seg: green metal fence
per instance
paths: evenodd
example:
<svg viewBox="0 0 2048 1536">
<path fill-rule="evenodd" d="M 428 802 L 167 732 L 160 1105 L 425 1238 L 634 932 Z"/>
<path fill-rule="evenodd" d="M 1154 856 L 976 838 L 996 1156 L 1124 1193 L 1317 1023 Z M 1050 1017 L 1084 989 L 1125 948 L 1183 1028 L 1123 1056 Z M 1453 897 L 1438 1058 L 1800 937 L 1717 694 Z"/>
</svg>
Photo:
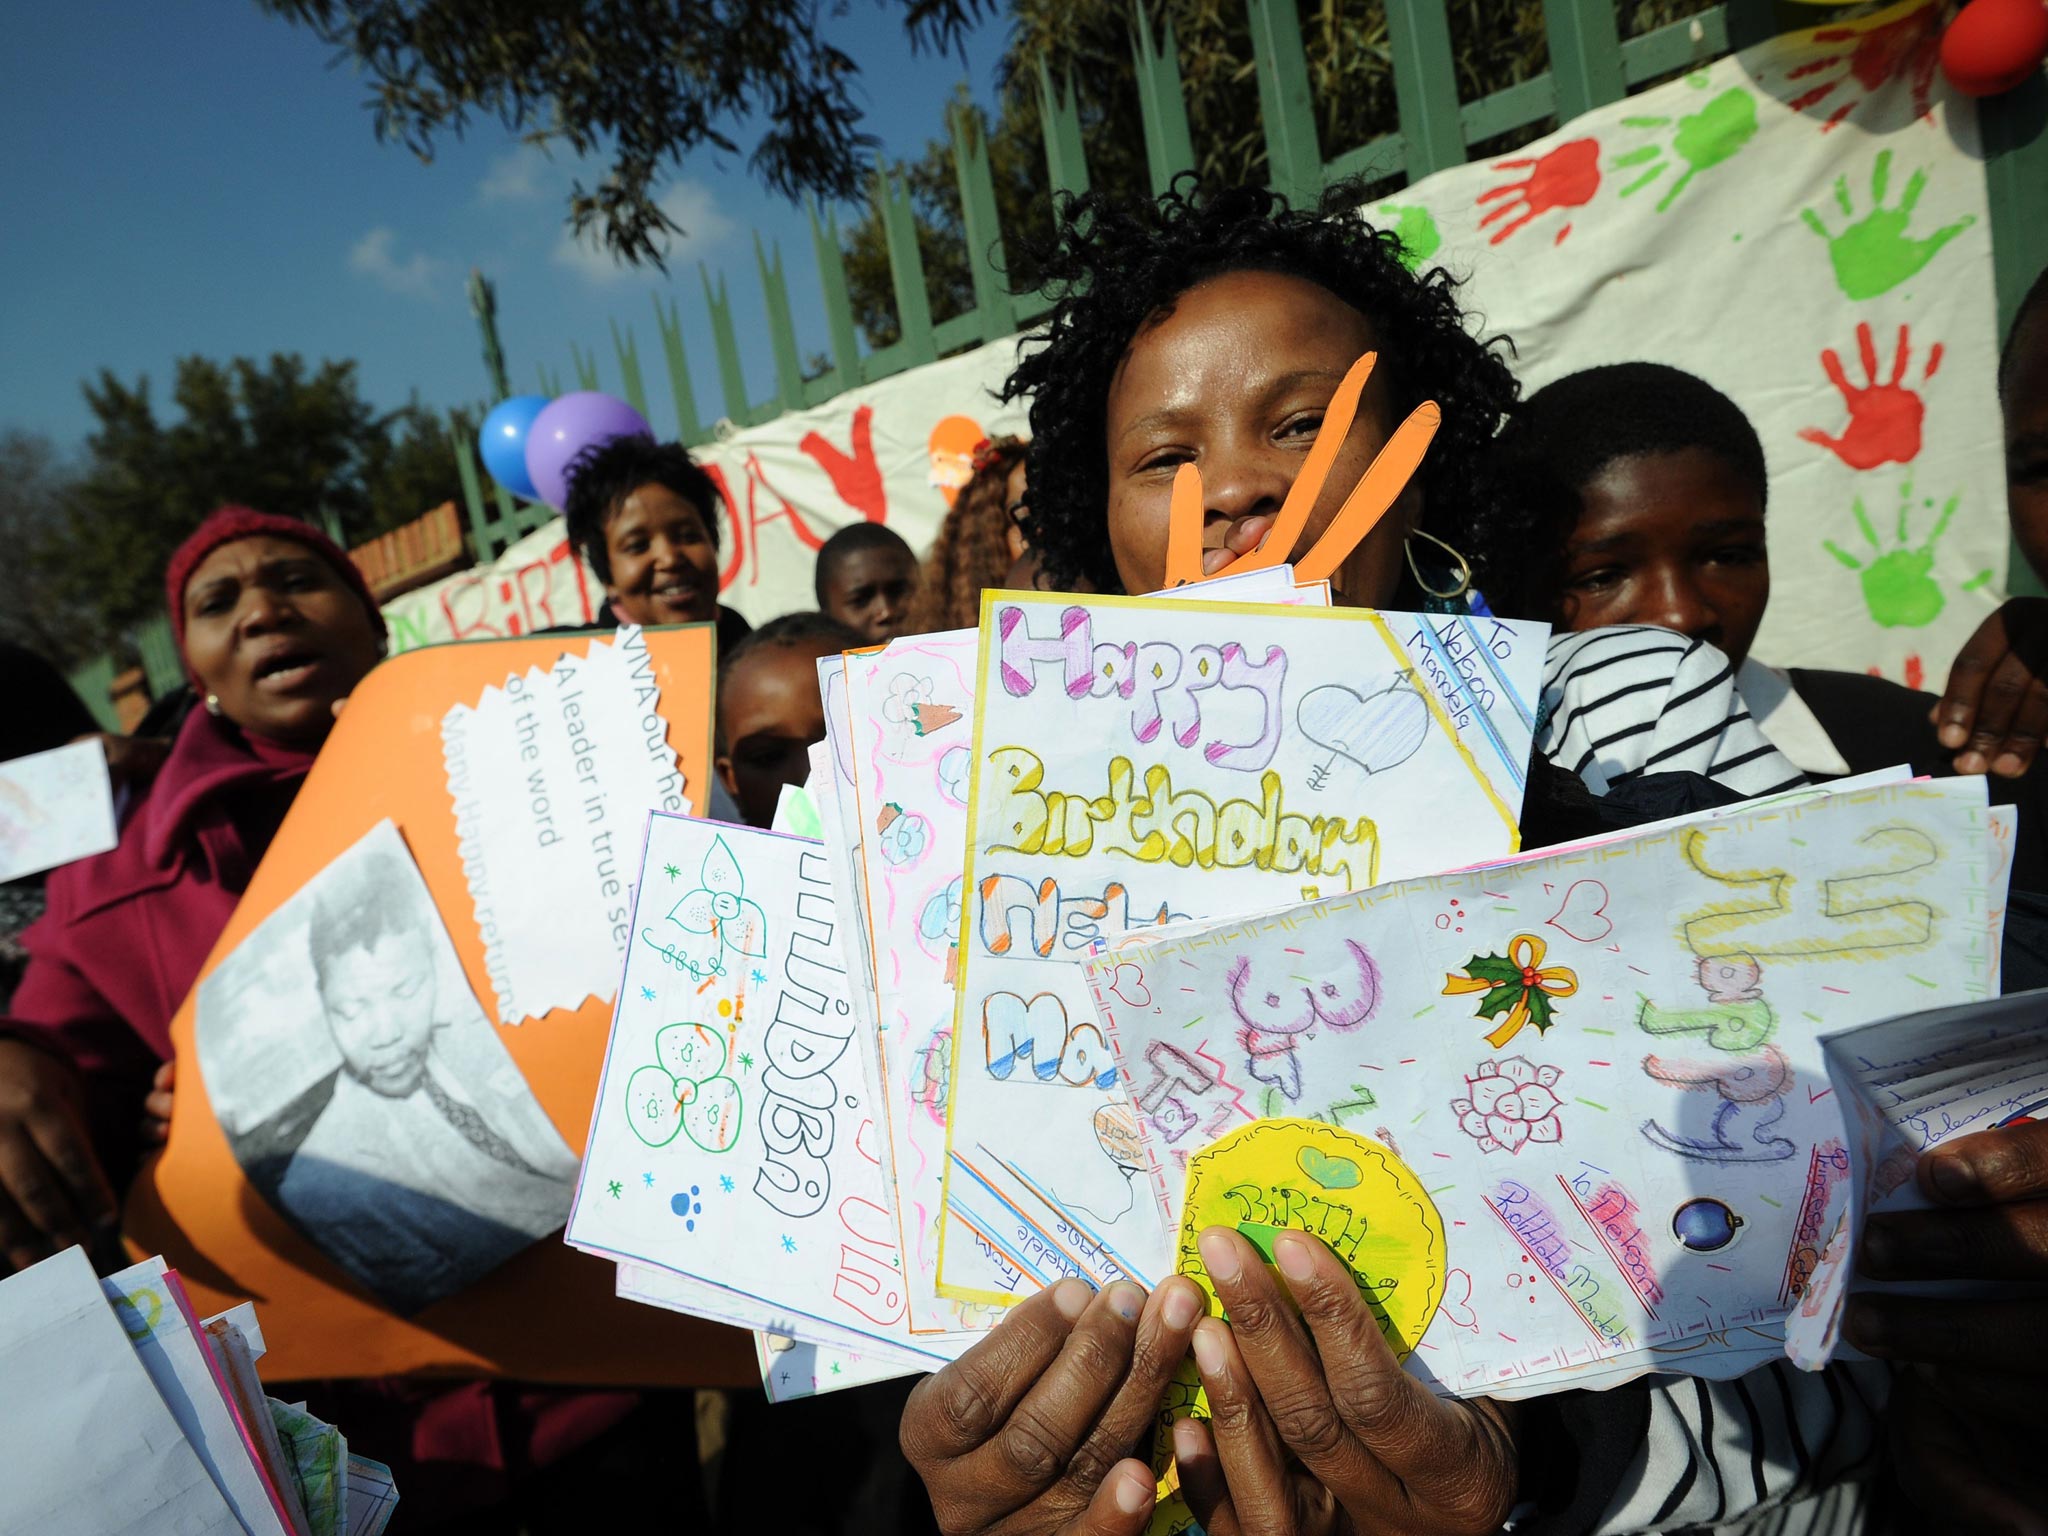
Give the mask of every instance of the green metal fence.
<svg viewBox="0 0 2048 1536">
<path fill-rule="evenodd" d="M 1548 70 L 1476 101 L 1460 101 L 1445 0 L 1384 0 L 1399 122 L 1398 130 L 1323 158 L 1296 0 L 1246 0 L 1271 185 L 1297 204 L 1313 202 L 1330 183 L 1357 176 L 1413 181 L 1467 160 L 1472 149 L 1519 128 L 1569 119 L 1779 31 L 1813 24 L 1816 12 L 1763 0 L 1731 0 L 1637 37 L 1621 38 L 1616 0 L 1546 0 Z M 756 424 L 1026 327 L 1049 307 L 1043 295 L 1010 292 L 983 123 L 977 110 L 955 106 L 948 119 L 975 301 L 964 314 L 934 322 L 908 189 L 894 175 L 878 174 L 873 196 L 886 238 L 901 338 L 884 348 L 861 351 L 835 216 L 813 205 L 808 214 L 827 331 L 824 370 L 806 378 L 780 248 L 754 243 L 776 385 L 765 400 L 748 396 L 726 277 L 701 272 L 723 417 L 740 426 Z M 2029 280 L 2048 260 L 2048 81 L 2037 75 L 2023 88 L 1979 105 L 1987 164 L 2000 328 L 2005 328 Z M 1155 190 L 1196 163 L 1171 25 L 1155 37 L 1142 3 L 1134 5 L 1131 36 L 1148 170 Z M 475 555 L 484 562 L 552 518 L 550 510 L 485 486 L 466 444 L 458 440 L 458 460 Z M 1040 75 L 1039 88 L 1047 168 L 1055 191 L 1086 191 L 1088 166 L 1074 84 Z M 681 441 L 695 446 L 713 436 L 694 390 L 676 295 L 655 296 L 653 310 Z M 512 392 L 497 341 L 491 288 L 477 277 L 470 289 L 495 392 Z M 648 415 L 640 356 L 633 332 L 612 325 L 620 395 Z M 166 625 L 142 643 L 152 690 L 180 675 Z M 570 360 L 578 388 L 601 388 L 597 350 L 577 347 Z M 2012 561 L 2015 590 L 2038 591 L 2023 560 Z M 560 393 L 563 377 L 542 367 L 542 392 Z"/>
<path fill-rule="evenodd" d="M 1670 75 L 1813 20 L 1813 13 L 1763 0 L 1732 0 L 1634 38 L 1621 38 L 1616 0 L 1546 0 L 1549 69 L 1480 100 L 1460 102 L 1445 0 L 1384 0 L 1399 120 L 1398 130 L 1323 158 L 1296 0 L 1246 0 L 1271 186 L 1297 204 L 1312 203 L 1330 183 L 1357 176 L 1415 180 L 1468 159 L 1471 148 L 1533 123 L 1564 122 Z M 780 250 L 754 241 L 776 387 L 763 401 L 748 397 L 725 277 L 702 273 L 724 416 L 738 426 L 755 424 L 1028 326 L 1049 307 L 1042 295 L 1010 292 L 980 113 L 956 105 L 948 122 L 976 302 L 965 313 L 934 323 L 908 190 L 894 175 L 878 174 L 873 195 L 887 244 L 901 338 L 865 354 L 859 346 L 836 219 L 812 205 L 809 224 L 828 331 L 825 371 L 805 378 Z M 2048 250 L 2048 83 L 2038 76 L 2024 88 L 1980 106 L 1987 155 L 2001 329 Z M 1155 190 L 1196 165 L 1172 28 L 1155 38 L 1142 3 L 1134 5 L 1131 35 L 1148 168 Z M 1088 168 L 1074 84 L 1040 75 L 1039 89 L 1047 166 L 1054 191 L 1086 191 Z M 462 474 L 475 551 L 485 561 L 552 516 L 542 507 L 518 504 L 501 490 L 488 502 L 465 451 Z M 675 298 L 655 298 L 655 313 L 682 442 L 695 445 L 711 438 L 693 391 Z M 634 336 L 612 326 L 623 398 L 648 413 Z M 600 388 L 596 354 L 574 349 L 572 361 L 580 388 Z M 486 288 L 476 306 L 490 359 L 497 347 Z M 542 388 L 555 393 L 561 380 L 541 370 Z"/>
</svg>

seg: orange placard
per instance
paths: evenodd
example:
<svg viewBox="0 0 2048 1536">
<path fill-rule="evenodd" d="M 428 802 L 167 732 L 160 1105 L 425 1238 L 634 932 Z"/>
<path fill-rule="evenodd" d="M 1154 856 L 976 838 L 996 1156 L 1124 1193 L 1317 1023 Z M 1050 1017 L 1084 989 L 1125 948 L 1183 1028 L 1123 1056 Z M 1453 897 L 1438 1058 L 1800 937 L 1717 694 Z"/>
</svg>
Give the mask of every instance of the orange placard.
<svg viewBox="0 0 2048 1536">
<path fill-rule="evenodd" d="M 595 1385 L 733 1385 L 758 1381 L 751 1339 L 741 1332 L 614 1297 L 615 1266 L 545 1238 L 467 1290 L 403 1319 L 386 1310 L 289 1225 L 247 1181 L 210 1106 L 194 1046 L 196 986 L 171 1025 L 179 1069 L 170 1138 L 163 1155 L 138 1178 L 126 1211 L 126 1236 L 141 1253 L 161 1253 L 179 1272 L 201 1316 L 249 1299 L 258 1303 L 268 1347 L 261 1371 L 272 1381 L 440 1372 Z M 486 688 L 589 643 L 557 637 L 469 642 L 407 652 L 380 664 L 356 690 L 200 976 L 202 982 L 258 924 L 383 819 L 390 818 L 403 835 L 456 947 L 472 990 L 487 1004 L 493 994 L 462 865 L 441 744 L 441 719 L 455 703 L 475 705 Z M 581 1153 L 611 1025 L 610 1003 L 594 1000 L 496 1031 L 561 1136 Z M 644 637 L 689 798 L 701 811 L 709 794 L 715 637 L 710 624 L 648 630 Z"/>
</svg>

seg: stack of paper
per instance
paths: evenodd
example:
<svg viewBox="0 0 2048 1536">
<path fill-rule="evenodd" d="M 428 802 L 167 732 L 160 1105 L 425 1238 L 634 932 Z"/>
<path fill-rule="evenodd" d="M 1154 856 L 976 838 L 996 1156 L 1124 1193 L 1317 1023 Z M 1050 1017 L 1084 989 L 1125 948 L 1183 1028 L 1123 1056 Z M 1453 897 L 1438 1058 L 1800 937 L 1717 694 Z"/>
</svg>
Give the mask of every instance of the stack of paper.
<svg viewBox="0 0 2048 1536">
<path fill-rule="evenodd" d="M 1801 1209 L 1801 1263 L 1812 1275 L 1804 1300 L 1787 1329 L 1787 1353 L 1800 1365 L 1817 1369 L 1837 1352 L 1843 1302 L 1852 1290 L 1896 1288 L 1857 1279 L 1851 1261 L 1870 1213 L 1927 1208 L 1914 1176 L 1919 1156 L 1959 1136 L 2048 1118 L 2048 992 L 2036 991 L 1879 1022 L 1831 1036 L 1822 1042 L 1829 1078 L 1847 1120 L 1847 1207 L 1828 1224 L 1823 1210 Z M 1967 1295 L 1992 1289 L 1984 1286 L 1916 1284 L 1906 1290 Z"/>
<path fill-rule="evenodd" d="M 75 1247 L 0 1282 L 0 1376 L 11 1388 L 0 1396 L 0 1441 L 8 1450 L 9 1475 L 0 1481 L 0 1532 L 45 1536 L 168 1533 L 189 1536 L 378 1536 L 399 1499 L 385 1466 L 350 1454 L 341 1433 L 304 1412 L 264 1397 L 253 1366 L 265 1351 L 252 1309 L 245 1305 L 203 1323 L 194 1316 L 176 1274 L 155 1258 L 101 1281 Z"/>
<path fill-rule="evenodd" d="M 2009 813 L 1987 809 L 1981 780 L 1916 783 L 1885 773 L 1524 856 L 1516 848 L 1546 632 L 1540 625 L 1329 609 L 1281 568 L 1140 599 L 989 593 L 979 630 L 908 638 L 819 663 L 829 737 L 813 754 L 806 838 L 657 815 L 650 826 L 614 1029 L 568 1240 L 619 1261 L 621 1294 L 757 1330 L 766 1385 L 779 1400 L 953 1359 L 1020 1297 L 1066 1276 L 1156 1284 L 1192 1251 L 1175 1243 L 1190 1156 L 1255 1119 L 1315 1120 L 1369 1137 L 1409 1171 L 1445 1235 L 1420 1272 L 1365 1279 L 1429 1298 L 1408 1368 L 1443 1394 L 1517 1395 L 1614 1384 L 1652 1370 L 1731 1376 L 1785 1353 L 1788 1315 L 1833 1304 L 1827 1240 L 1849 1227 L 1854 1170 L 1883 1158 L 1851 1136 L 1821 1037 L 1914 1007 L 1978 1003 L 1996 993 Z M 1304 1155 L 1271 1198 L 1238 1213 L 1248 1235 L 1316 1225 L 1317 1193 L 1343 1189 L 1343 1161 Z"/>
</svg>

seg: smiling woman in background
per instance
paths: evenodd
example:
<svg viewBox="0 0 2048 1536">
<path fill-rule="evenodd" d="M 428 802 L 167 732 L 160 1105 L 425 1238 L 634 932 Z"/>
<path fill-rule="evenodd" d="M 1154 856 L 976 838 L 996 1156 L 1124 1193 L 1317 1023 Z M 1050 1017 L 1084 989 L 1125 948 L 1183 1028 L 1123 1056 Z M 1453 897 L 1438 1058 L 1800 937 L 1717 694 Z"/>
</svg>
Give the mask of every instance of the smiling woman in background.
<svg viewBox="0 0 2048 1536">
<path fill-rule="evenodd" d="M 606 602 L 598 621 L 652 626 L 715 621 L 720 652 L 727 651 L 751 630 L 744 616 L 719 604 L 719 486 L 679 443 L 658 443 L 650 437 L 622 437 L 589 447 L 570 464 L 564 515 L 569 540 L 604 585 Z"/>
</svg>

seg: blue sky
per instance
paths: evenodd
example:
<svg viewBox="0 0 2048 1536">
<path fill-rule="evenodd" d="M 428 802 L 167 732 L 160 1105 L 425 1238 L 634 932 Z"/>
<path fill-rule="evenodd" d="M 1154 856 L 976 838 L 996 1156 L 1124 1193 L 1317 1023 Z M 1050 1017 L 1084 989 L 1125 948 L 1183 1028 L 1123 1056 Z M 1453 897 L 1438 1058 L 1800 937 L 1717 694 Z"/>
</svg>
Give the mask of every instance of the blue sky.
<svg viewBox="0 0 2048 1536">
<path fill-rule="evenodd" d="M 679 294 L 697 404 L 707 419 L 722 408 L 697 262 L 726 273 L 753 399 L 773 388 L 750 233 L 780 242 L 802 351 L 823 350 L 826 339 L 806 215 L 753 183 L 741 158 L 701 154 L 676 171 L 663 196 L 693 233 L 670 253 L 670 276 L 625 270 L 569 241 L 562 221 L 573 167 L 521 146 L 495 121 L 473 123 L 466 140 L 444 140 L 432 165 L 375 138 L 362 82 L 311 35 L 232 0 L 170 5 L 133 0 L 75 0 L 11 8 L 8 89 L 0 95 L 0 141 L 13 146 L 0 179 L 8 219 L 0 263 L 0 427 L 41 431 L 74 450 L 93 426 L 79 386 L 105 366 L 128 381 L 146 372 L 163 415 L 175 357 L 303 352 L 308 359 L 357 358 L 364 395 L 386 409 L 415 393 L 431 407 L 485 399 L 489 389 L 462 285 L 473 265 L 497 283 L 500 330 L 514 389 L 533 390 L 540 362 L 573 383 L 569 344 L 598 349 L 604 387 L 619 386 L 607 320 L 635 331 L 657 429 L 674 424 L 650 294 Z M 868 127 L 891 155 L 912 155 L 943 132 L 943 103 L 964 75 L 986 105 L 1007 21 L 985 23 L 960 57 L 912 56 L 893 7 L 857 0 L 827 33 L 861 65 Z"/>
</svg>

